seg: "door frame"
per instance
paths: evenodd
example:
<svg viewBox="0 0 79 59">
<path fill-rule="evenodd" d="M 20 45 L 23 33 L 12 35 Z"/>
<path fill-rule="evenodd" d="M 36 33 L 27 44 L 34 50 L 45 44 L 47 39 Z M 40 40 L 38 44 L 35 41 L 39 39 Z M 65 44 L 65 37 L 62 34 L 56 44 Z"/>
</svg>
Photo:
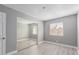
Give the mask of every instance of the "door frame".
<svg viewBox="0 0 79 59">
<path fill-rule="evenodd" d="M 36 23 L 37 27 L 37 34 L 36 45 L 38 45 L 38 32 L 39 34 L 38 30 L 39 28 L 38 27 L 38 23 Z"/>
<path fill-rule="evenodd" d="M 2 23 L 2 55 L 5 55 L 6 53 L 6 13 L 2 12 L 0 12 L 1 15 L 0 16 L 2 16 L 2 21 L 1 19 Z"/>
</svg>

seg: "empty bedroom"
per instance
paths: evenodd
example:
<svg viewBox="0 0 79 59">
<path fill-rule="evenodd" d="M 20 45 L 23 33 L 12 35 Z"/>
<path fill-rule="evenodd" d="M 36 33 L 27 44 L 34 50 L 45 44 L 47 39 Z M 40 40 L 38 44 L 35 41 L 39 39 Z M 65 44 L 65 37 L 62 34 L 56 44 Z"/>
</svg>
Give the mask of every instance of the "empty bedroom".
<svg viewBox="0 0 79 59">
<path fill-rule="evenodd" d="M 0 4 L 0 22 L 1 20 L 0 25 L 1 23 L 0 28 L 1 26 L 0 31 L 0 33 L 2 33 L 0 36 L 1 37 L 0 40 L 0 54 L 3 55 L 78 55 L 79 53 L 79 4 Z"/>
</svg>

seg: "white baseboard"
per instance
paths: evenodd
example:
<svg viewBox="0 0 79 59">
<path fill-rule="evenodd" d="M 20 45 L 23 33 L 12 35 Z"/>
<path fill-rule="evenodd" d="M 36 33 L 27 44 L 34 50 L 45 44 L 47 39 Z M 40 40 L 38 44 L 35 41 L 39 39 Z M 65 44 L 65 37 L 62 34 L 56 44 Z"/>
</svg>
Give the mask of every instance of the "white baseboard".
<svg viewBox="0 0 79 59">
<path fill-rule="evenodd" d="M 16 49 L 15 51 L 13 51 L 6 54 L 8 55 L 12 55 L 18 52 L 17 51 Z"/>
<path fill-rule="evenodd" d="M 79 56 L 79 47 L 77 50 Z"/>
<path fill-rule="evenodd" d="M 63 46 L 67 47 L 74 48 L 78 49 L 78 47 L 68 45 L 60 43 L 51 42 L 47 41 L 42 41 L 45 42 L 52 44 Z"/>
</svg>

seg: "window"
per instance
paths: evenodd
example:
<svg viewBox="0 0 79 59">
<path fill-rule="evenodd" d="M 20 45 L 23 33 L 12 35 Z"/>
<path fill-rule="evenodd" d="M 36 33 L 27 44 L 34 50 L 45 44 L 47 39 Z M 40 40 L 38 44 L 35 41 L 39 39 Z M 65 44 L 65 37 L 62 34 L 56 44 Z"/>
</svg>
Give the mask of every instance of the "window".
<svg viewBox="0 0 79 59">
<path fill-rule="evenodd" d="M 36 35 L 37 33 L 37 26 L 35 24 L 33 27 L 33 34 Z"/>
<path fill-rule="evenodd" d="M 56 23 L 50 24 L 50 26 L 49 35 L 58 36 L 63 36 L 63 23 L 61 22 Z"/>
</svg>

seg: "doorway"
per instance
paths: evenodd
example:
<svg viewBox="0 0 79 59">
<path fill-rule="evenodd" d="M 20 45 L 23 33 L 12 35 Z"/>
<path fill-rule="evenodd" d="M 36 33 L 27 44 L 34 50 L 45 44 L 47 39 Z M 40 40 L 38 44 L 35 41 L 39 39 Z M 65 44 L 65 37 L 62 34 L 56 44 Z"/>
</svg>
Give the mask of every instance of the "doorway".
<svg viewBox="0 0 79 59">
<path fill-rule="evenodd" d="M 26 48 L 28 48 L 34 45 L 38 44 L 38 24 L 35 22 L 31 20 L 27 20 L 23 18 L 18 17 L 17 20 L 17 50 L 20 51 Z"/>
<path fill-rule="evenodd" d="M 6 14 L 2 12 L 0 12 L 0 55 L 6 54 Z"/>
</svg>

